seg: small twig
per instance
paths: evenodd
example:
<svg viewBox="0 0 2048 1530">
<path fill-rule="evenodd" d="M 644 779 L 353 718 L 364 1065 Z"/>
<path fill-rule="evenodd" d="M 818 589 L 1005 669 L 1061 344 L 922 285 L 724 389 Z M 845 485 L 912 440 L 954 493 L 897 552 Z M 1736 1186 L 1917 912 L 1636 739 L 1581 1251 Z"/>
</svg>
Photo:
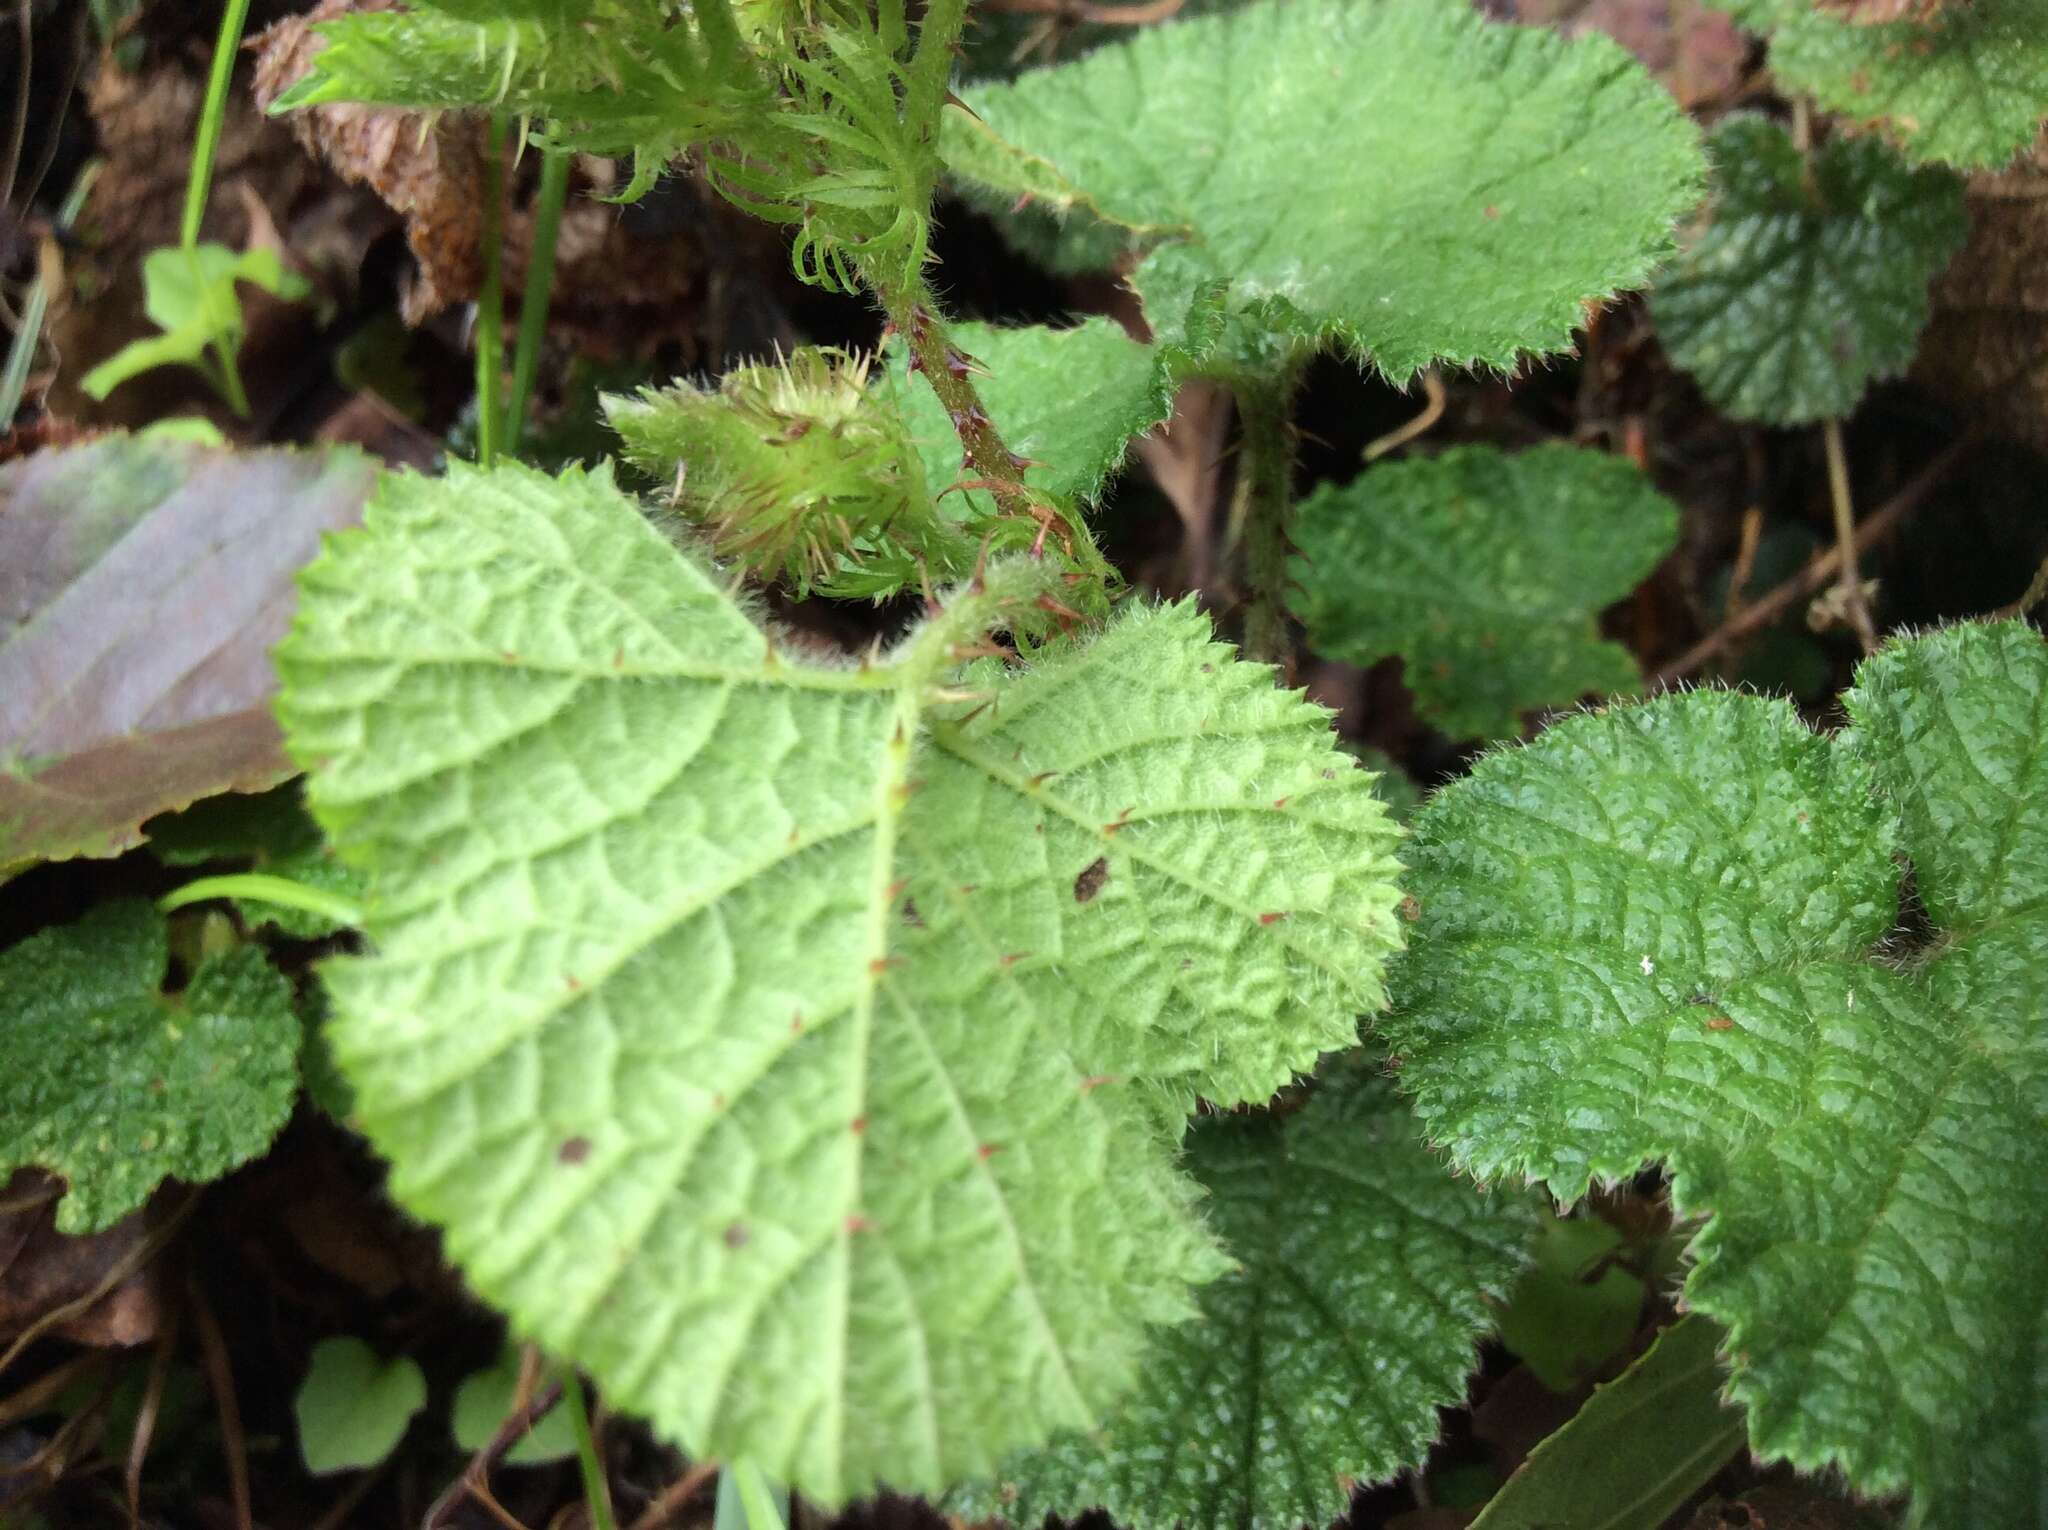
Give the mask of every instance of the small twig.
<svg viewBox="0 0 2048 1530">
<path fill-rule="evenodd" d="M 2048 559 L 2044 559 L 2021 596 L 2013 602 L 1994 611 L 1990 618 L 1996 620 L 2016 619 L 2023 616 L 2048 595 Z"/>
<path fill-rule="evenodd" d="M 1654 675 L 1651 684 L 1665 688 L 1689 675 L 1732 644 L 1771 623 L 1801 599 L 1820 590 L 1834 577 L 1842 559 L 1838 546 L 1819 554 L 1802 570 L 1732 617 Z M 1853 540 L 1858 551 L 1866 550 L 1890 533 L 1905 516 L 1918 507 L 1977 438 L 1968 433 L 1950 445 L 1886 503 L 1856 526 Z"/>
<path fill-rule="evenodd" d="M 35 1210 L 58 1199 L 63 1189 L 61 1182 L 53 1182 L 40 1189 L 7 1199 L 0 1199 L 0 1217 L 9 1217 Z"/>
<path fill-rule="evenodd" d="M 1418 438 L 1432 428 L 1446 411 L 1447 393 L 1434 368 L 1423 370 L 1420 378 L 1426 397 L 1425 407 L 1418 415 L 1398 428 L 1375 439 L 1364 448 L 1362 457 L 1365 462 L 1370 463 Z"/>
<path fill-rule="evenodd" d="M 558 1383 L 536 1393 L 525 1406 L 510 1413 L 486 1443 L 474 1454 L 462 1473 L 430 1506 L 422 1522 L 422 1530 L 437 1530 L 447 1522 L 455 1506 L 471 1493 L 473 1485 L 485 1482 L 490 1472 L 505 1453 L 560 1401 L 563 1390 Z"/>
<path fill-rule="evenodd" d="M 662 1530 L 676 1514 L 706 1483 L 715 1479 L 720 1469 L 716 1461 L 698 1463 L 661 1493 L 631 1525 L 628 1530 Z"/>
<path fill-rule="evenodd" d="M 1126 5 L 1096 3 L 1092 0 L 983 0 L 983 9 L 994 12 L 1055 17 L 1066 21 L 1135 26 L 1167 20 L 1179 13 L 1187 0 L 1145 0 L 1141 3 Z"/>
<path fill-rule="evenodd" d="M 1854 511 L 1840 421 L 1832 417 L 1823 424 L 1823 437 L 1840 568 L 1838 581 L 1846 614 L 1866 654 L 1875 650 L 1878 641 L 1864 594 L 1856 548 Z"/>
<path fill-rule="evenodd" d="M 1760 507 L 1752 506 L 1743 512 L 1737 556 L 1734 563 L 1725 604 L 1724 617 L 1731 620 L 1743 610 L 1745 589 L 1754 570 L 1754 564 L 1759 545 L 1763 516 Z"/>
<path fill-rule="evenodd" d="M 31 74 L 33 47 L 33 21 L 31 0 L 19 0 L 16 10 L 19 61 L 14 115 L 11 123 L 4 172 L 0 172 L 0 206 L 9 205 L 13 200 L 21 154 L 25 142 L 30 108 Z"/>
<path fill-rule="evenodd" d="M 468 1485 L 467 1491 L 470 1498 L 482 1507 L 506 1530 L 529 1530 L 528 1526 L 499 1502 L 484 1482 L 473 1482 Z"/>
<path fill-rule="evenodd" d="M 241 1422 L 228 1353 L 218 1322 L 205 1300 L 195 1276 L 188 1276 L 188 1294 L 195 1320 L 195 1327 L 216 1407 L 227 1466 L 236 1530 L 254 1530 L 253 1510 L 246 1455 L 246 1440 Z"/>
<path fill-rule="evenodd" d="M 389 1467 L 391 1457 L 374 1469 L 357 1473 L 349 1487 L 321 1517 L 310 1526 L 307 1530 L 340 1530 L 349 1523 L 355 1511 L 381 1481 Z"/>
<path fill-rule="evenodd" d="M 104 1355 L 89 1351 L 64 1362 L 0 1401 L 0 1429 L 41 1412 L 48 1411 L 51 1403 L 85 1370 L 104 1364 Z"/>
<path fill-rule="evenodd" d="M 45 1312 L 19 1334 L 0 1357 L 0 1373 L 4 1373 L 27 1348 L 47 1331 L 86 1311 L 131 1276 L 159 1251 L 197 1203 L 199 1192 L 194 1191 L 161 1225 L 141 1240 L 111 1268 L 92 1289 L 75 1299 Z"/>
<path fill-rule="evenodd" d="M 177 1338 L 179 1307 L 174 1303 L 169 1305 L 163 1326 L 157 1336 L 143 1395 L 138 1410 L 125 1463 L 124 1483 L 131 1530 L 141 1530 L 141 1482 L 143 1469 L 151 1443 Z"/>
<path fill-rule="evenodd" d="M 955 346 L 928 286 L 920 279 L 901 291 L 871 281 L 890 321 L 907 348 L 909 371 L 921 373 L 945 410 L 961 444 L 963 468 L 973 482 L 961 486 L 980 488 L 989 493 L 1003 514 L 1041 520 L 1046 513 L 1024 479 L 1024 460 L 1010 451 L 983 405 L 973 381 L 974 361 Z"/>
</svg>

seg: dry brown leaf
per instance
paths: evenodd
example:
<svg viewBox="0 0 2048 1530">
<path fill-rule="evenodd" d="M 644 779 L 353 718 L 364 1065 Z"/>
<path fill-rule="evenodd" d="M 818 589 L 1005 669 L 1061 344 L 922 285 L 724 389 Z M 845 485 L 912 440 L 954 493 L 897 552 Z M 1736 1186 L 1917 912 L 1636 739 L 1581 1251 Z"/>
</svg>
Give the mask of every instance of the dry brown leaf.
<svg viewBox="0 0 2048 1530">
<path fill-rule="evenodd" d="M 1968 244 L 1933 285 L 1933 316 L 1922 342 L 1913 377 L 1957 410 L 1991 429 L 2048 452 L 2048 133 L 2009 169 L 1972 176 L 1967 194 L 1972 228 Z"/>
<path fill-rule="evenodd" d="M 0 1342 L 5 1342 L 58 1309 L 89 1298 L 125 1261 L 131 1261 L 150 1231 L 152 1214 L 147 1208 L 96 1234 L 72 1238 L 55 1232 L 52 1219 L 62 1183 L 38 1169 L 22 1169 L 0 1188 Z M 51 1335 L 94 1347 L 129 1347 L 148 1342 L 155 1334 L 163 1312 L 161 1299 L 149 1267 L 121 1278 L 110 1290 L 50 1329 Z"/>
<path fill-rule="evenodd" d="M 295 600 L 294 574 L 314 555 L 321 532 L 356 522 L 375 478 L 371 464 L 354 452 L 231 452 L 113 437 L 0 465 L 0 869 L 39 859 L 115 854 L 141 840 L 141 820 L 219 791 L 261 789 L 291 773 L 268 702 L 275 685 L 268 649 L 282 635 Z"/>
<path fill-rule="evenodd" d="M 1742 78 L 1751 46 L 1732 19 L 1699 0 L 1519 0 L 1513 11 L 1521 20 L 1546 24 L 1570 36 L 1596 31 L 1606 33 L 1636 56 L 1687 109 L 1733 96 Z"/>
<path fill-rule="evenodd" d="M 142 75 L 104 66 L 92 78 L 86 97 L 104 166 L 93 186 L 81 224 L 90 237 L 99 262 L 109 273 L 134 269 L 148 250 L 177 243 L 194 134 L 205 90 L 204 78 L 168 66 Z M 269 121 L 240 93 L 231 91 L 222 128 L 213 187 L 202 235 L 239 249 L 247 240 L 245 185 L 266 208 L 287 208 L 318 176 L 282 127 Z"/>
<path fill-rule="evenodd" d="M 1197 377 L 1181 384 L 1168 422 L 1134 442 L 1135 452 L 1183 524 L 1183 588 L 1200 589 L 1211 583 L 1228 436 L 1234 415 L 1229 393 L 1219 385 Z"/>
<path fill-rule="evenodd" d="M 481 290 L 483 267 L 484 152 L 481 122 L 452 114 L 433 115 L 351 104 L 330 104 L 291 114 L 290 125 L 301 144 L 352 184 L 365 184 L 405 219 L 408 243 L 418 264 L 417 276 L 401 296 L 401 315 L 414 326 L 452 303 L 473 300 Z M 322 0 L 308 13 L 279 22 L 252 40 L 256 50 L 255 99 L 263 110 L 307 72 L 324 41 L 309 29 L 316 23 L 355 11 L 392 9 L 389 0 Z"/>
</svg>

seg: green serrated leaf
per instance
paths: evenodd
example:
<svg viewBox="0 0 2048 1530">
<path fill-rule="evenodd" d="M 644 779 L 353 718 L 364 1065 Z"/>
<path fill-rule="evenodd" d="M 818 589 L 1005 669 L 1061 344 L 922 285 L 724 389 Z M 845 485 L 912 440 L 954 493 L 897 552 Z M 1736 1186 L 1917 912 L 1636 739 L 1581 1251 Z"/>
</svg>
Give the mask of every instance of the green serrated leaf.
<svg viewBox="0 0 2048 1530">
<path fill-rule="evenodd" d="M 1722 1399 L 1722 1368 L 1716 1351 L 1725 1336 L 1711 1321 L 1696 1312 L 1678 1320 L 1617 1380 L 1599 1388 L 1571 1420 L 1541 1442 L 1475 1520 L 1471 1530 L 1635 1530 L 1664 1523 L 1741 1450 L 1745 1435 L 1742 1414 Z"/>
<path fill-rule="evenodd" d="M 400 1355 L 384 1361 L 361 1338 L 329 1338 L 316 1345 L 294 1403 L 302 1455 L 308 1470 L 316 1474 L 373 1467 L 382 1463 L 400 1443 L 413 1416 L 426 1404 L 426 1383 L 420 1368 L 411 1358 Z"/>
<path fill-rule="evenodd" d="M 1828 109 L 1881 124 L 1912 158 L 1945 162 L 1966 169 L 1998 167 L 2010 161 L 2032 138 L 2048 107 L 2048 4 L 2041 0 L 1964 0 L 1944 6 L 1934 20 L 1875 25 L 1852 23 L 1806 0 L 1713 0 L 1718 6 L 1771 38 L 1769 64 L 1783 89 L 1814 95 Z"/>
<path fill-rule="evenodd" d="M 992 1484 L 955 1495 L 948 1506 L 972 1518 L 1000 1517 L 1025 1527 L 1099 1507 L 1131 1530 L 1278 1530 L 1327 1524 L 1342 1514 L 1353 1482 L 1379 1482 L 1420 1463 L 1439 1431 L 1437 1409 L 1463 1397 L 1476 1343 L 1522 1262 L 1533 1218 L 1526 1197 L 1482 1193 L 1452 1179 L 1418 1139 L 1413 1117 L 1387 1083 L 1358 1069 L 1344 1069 L 1285 1125 L 1269 1117 L 1206 1119 L 1187 1138 L 1187 1161 L 1207 1188 L 1212 1221 L 1241 1266 L 1202 1292 L 1200 1321 L 1162 1333 L 1149 1353 L 1140 1390 L 1100 1430 L 1011 1458 Z"/>
<path fill-rule="evenodd" d="M 1961 180 L 1939 167 L 1910 168 L 1876 140 L 1836 138 L 1810 157 L 1801 155 L 1784 129 L 1756 116 L 1723 121 L 1710 142 L 1717 178 L 1712 220 L 1657 284 L 1650 309 L 1664 345 L 1718 409 L 1738 418 L 1785 426 L 1850 414 L 1872 381 L 1898 375 L 1909 365 L 1928 314 L 1930 284 L 1969 233 Z"/>
<path fill-rule="evenodd" d="M 1586 694 L 1632 691 L 1641 676 L 1627 649 L 1598 637 L 1599 609 L 1627 595 L 1673 547 L 1678 511 L 1625 458 L 1554 443 L 1513 454 L 1478 445 L 1374 467 L 1346 486 L 1320 486 L 1298 508 L 1292 536 L 1302 555 L 1290 562 L 1293 606 L 1320 652 L 1364 666 L 1396 653 L 1405 659 L 1405 679 L 1424 714 L 1454 738 L 1515 734 L 1523 710 L 1570 705 Z"/>
<path fill-rule="evenodd" d="M 1702 168 L 1693 130 L 1663 91 L 1607 38 L 1566 41 L 1549 32 L 1488 24 L 1458 0 L 1293 0 L 1158 26 L 1079 61 L 965 93 L 980 122 L 951 121 L 943 145 L 955 174 L 1053 205 L 1085 199 L 1107 219 L 1155 236 L 1186 228 L 1194 240 L 1174 257 L 1231 286 L 1233 303 L 1306 344 L 1335 339 L 1399 383 L 1433 361 L 1511 368 L 1527 355 L 1564 349 L 1587 303 L 1640 283 L 1669 248 L 1672 221 L 1695 201 Z"/>
<path fill-rule="evenodd" d="M 2048 1518 L 2048 1395 L 2028 1341 L 2047 1321 L 2048 1194 L 2047 964 L 2048 811 L 2034 786 L 2048 750 L 2048 645 L 2022 624 L 1964 627 L 1891 645 L 1863 666 L 1849 700 L 1857 731 L 1843 742 L 1813 735 L 1786 703 L 1704 692 L 1563 723 L 1530 747 L 1493 756 L 1431 800 L 1413 841 L 1418 922 L 1387 1031 L 1432 1134 L 1479 1176 L 1529 1173 L 1565 1196 L 1665 1159 L 1680 1214 L 1708 1213 L 1686 1299 L 1729 1328 L 1733 1380 L 1756 1450 L 1808 1469 L 1839 1468 L 1862 1493 L 1911 1492 L 1915 1525 L 2037 1524 Z M 1900 851 L 1910 858 L 1935 939 L 1900 928 Z"/>
<path fill-rule="evenodd" d="M 0 1072 L 0 1177 L 24 1164 L 46 1168 L 68 1181 L 55 1225 L 70 1235 L 98 1231 L 138 1208 L 167 1176 L 204 1184 L 263 1152 L 289 1116 L 297 1086 L 296 1057 L 300 1039 L 288 982 L 251 946 L 204 960 L 180 995 L 161 995 L 169 953 L 163 920 L 145 902 L 121 901 L 103 905 L 75 924 L 43 931 L 0 953 L 0 990 L 8 1004 L 0 1029 L 10 1065 Z"/>
<path fill-rule="evenodd" d="M 1005 563 L 883 664 L 831 667 L 781 651 L 695 558 L 667 543 L 601 473 L 554 478 L 513 467 L 387 480 L 365 523 L 307 571 L 297 629 L 278 652 L 288 739 L 311 775 L 311 805 L 342 853 L 373 872 L 367 931 L 378 956 L 331 965 L 332 1042 L 401 1201 L 438 1224 L 472 1284 L 530 1334 L 702 1456 L 742 1457 L 827 1504 L 885 1480 L 908 1491 L 991 1470 L 1000 1451 L 1089 1423 L 1133 1378 L 1147 1323 L 1182 1317 L 1218 1263 L 1160 1127 L 1165 1102 L 1256 1100 L 1354 1035 L 1354 1014 L 1378 1005 L 1381 956 L 1396 944 L 1391 825 L 1315 710 L 1230 654 L 1191 606 L 1130 608 L 1092 643 L 1011 674 L 983 665 L 952 691 L 951 649 L 1045 588 L 1043 564 Z"/>
<path fill-rule="evenodd" d="M 508 1347 L 492 1365 L 467 1376 L 457 1388 L 450 1415 L 451 1432 L 457 1447 L 470 1453 L 483 1448 L 513 1411 L 521 1368 L 520 1352 Z M 565 1459 L 576 1453 L 575 1432 L 566 1408 L 558 1407 L 550 1411 L 513 1443 L 503 1458 L 511 1465 L 534 1465 Z"/>
<path fill-rule="evenodd" d="M 977 384 L 980 396 L 1011 450 L 1035 463 L 1024 472 L 1029 483 L 1064 501 L 1093 502 L 1122 462 L 1129 442 L 1169 417 L 1175 391 L 1188 359 L 1185 351 L 1136 343 L 1112 319 L 1092 318 L 1070 329 L 961 324 L 951 331 L 956 345 L 987 371 Z M 934 493 L 980 476 L 963 463 L 959 437 L 933 391 L 906 371 L 901 349 L 892 354 L 889 385 L 912 430 Z M 987 516 L 995 510 L 985 491 L 971 490 L 948 496 Z"/>
</svg>

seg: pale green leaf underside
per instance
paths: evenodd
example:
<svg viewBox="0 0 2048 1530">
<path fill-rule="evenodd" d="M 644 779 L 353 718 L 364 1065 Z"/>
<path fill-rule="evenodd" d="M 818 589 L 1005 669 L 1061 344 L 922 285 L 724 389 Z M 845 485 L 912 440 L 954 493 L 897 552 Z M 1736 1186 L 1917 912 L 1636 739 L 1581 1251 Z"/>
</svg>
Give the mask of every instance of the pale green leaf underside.
<svg viewBox="0 0 2048 1530">
<path fill-rule="evenodd" d="M 1806 0 L 1721 0 L 1720 7 L 1770 37 L 1769 64 L 1783 88 L 1815 96 L 1823 106 L 1854 118 L 1881 121 L 1889 135 L 1916 159 L 1941 161 L 1968 169 L 1997 167 L 2010 161 L 2032 138 L 2048 107 L 2048 0 L 1974 0 L 1946 5 L 1934 24 L 1857 25 L 1828 14 Z"/>
<path fill-rule="evenodd" d="M 980 397 L 1011 451 L 1038 464 L 1026 469 L 1027 482 L 1065 500 L 1093 501 L 1121 463 L 1130 440 L 1162 422 L 1170 414 L 1177 380 L 1174 356 L 1132 340 L 1110 319 L 1092 318 L 1070 329 L 962 324 L 952 328 L 953 342 L 987 371 L 977 382 Z M 900 348 L 892 357 L 888 385 L 909 422 L 934 494 L 981 475 L 964 467 L 958 435 L 930 387 L 905 372 Z M 987 494 L 978 490 L 950 496 L 992 513 Z"/>
<path fill-rule="evenodd" d="M 1559 725 L 1530 747 L 1494 756 L 1431 802 L 1416 830 L 1414 952 L 1397 974 L 1398 1011 L 1385 1026 L 1432 1134 L 1478 1175 L 1530 1173 L 1566 1196 L 1656 1158 L 1668 1161 L 1680 1210 L 1708 1213 L 1686 1299 L 1730 1328 L 1734 1383 L 1758 1450 L 1808 1467 L 1839 1466 L 1861 1492 L 1912 1492 L 1915 1524 L 2048 1524 L 2048 1390 L 2038 1366 L 2048 1294 L 2048 1022 L 2048 813 L 2036 784 L 2048 746 L 2048 647 L 2027 627 L 1955 628 L 1889 647 L 1860 670 L 1849 741 L 1814 736 L 1785 703 L 1715 692 L 1673 697 Z M 1910 860 L 1940 937 L 1916 952 L 1900 944 L 1898 851 Z"/>
<path fill-rule="evenodd" d="M 1106 217 L 1158 236 L 1185 228 L 1210 276 L 1232 281 L 1234 298 L 1305 340 L 1335 339 L 1398 382 L 1433 361 L 1512 367 L 1525 355 L 1564 349 L 1586 303 L 1640 283 L 1668 249 L 1672 221 L 1695 201 L 1702 167 L 1693 129 L 1649 76 L 1605 37 L 1568 42 L 1545 31 L 1487 24 L 1459 0 L 1290 0 L 1148 28 L 1128 44 L 1101 48 L 1080 61 L 967 91 L 966 102 L 982 121 L 950 123 L 945 144 L 953 171 L 1011 195 L 1086 199 Z"/>
<path fill-rule="evenodd" d="M 1711 222 L 1659 281 L 1651 297 L 1651 311 L 1664 346 L 1719 410 L 1738 418 L 1786 426 L 1850 414 L 1872 381 L 1898 375 L 1910 364 L 1929 309 L 1928 285 L 1961 246 L 1968 232 L 1961 181 L 1941 167 L 1908 167 L 1876 139 L 1836 139 L 1806 160 L 1782 128 L 1755 116 L 1725 120 L 1710 141 L 1717 183 Z"/>
<path fill-rule="evenodd" d="M 373 870 L 369 933 L 379 955 L 330 968 L 333 1046 L 403 1202 L 439 1224 L 476 1289 L 696 1453 L 746 1456 L 815 1499 L 837 1503 L 881 1480 L 915 1490 L 991 1469 L 999 1451 L 1090 1422 L 1132 1379 L 1147 1323 L 1181 1317 L 1218 1261 L 1159 1126 L 1161 1102 L 1260 1099 L 1324 1050 L 1348 1044 L 1394 936 L 1391 829 L 1364 776 L 1333 750 L 1325 716 L 1216 643 L 1192 607 L 1132 608 L 1089 646 L 989 683 L 989 702 L 934 699 L 925 648 L 869 669 L 820 667 L 780 652 L 698 561 L 667 544 L 606 478 L 504 469 L 389 481 L 366 522 L 307 571 L 298 629 L 279 653 L 289 742 L 313 774 L 311 804 L 344 853 Z"/>
<path fill-rule="evenodd" d="M 1242 1266 L 1202 1291 L 1199 1320 L 1161 1333 L 1148 1354 L 1140 1390 L 1100 1430 L 1011 1458 L 993 1483 L 958 1495 L 948 1507 L 1029 1527 L 1099 1506 L 1129 1530 L 1279 1530 L 1328 1524 L 1345 1510 L 1349 1481 L 1380 1482 L 1420 1463 L 1439 1432 L 1438 1409 L 1462 1398 L 1478 1340 L 1521 1265 L 1532 1226 L 1531 1206 L 1519 1196 L 1483 1194 L 1453 1178 L 1419 1141 L 1412 1115 L 1386 1083 L 1347 1067 L 1285 1126 L 1270 1118 L 1205 1120 L 1188 1137 L 1188 1163 L 1210 1191 L 1211 1222 Z"/>
<path fill-rule="evenodd" d="M 1586 694 L 1630 691 L 1641 677 L 1628 651 L 1599 637 L 1595 618 L 1602 607 L 1627 595 L 1669 551 L 1676 537 L 1677 511 L 1627 460 L 1608 454 L 1555 444 L 1513 454 L 1478 445 L 1374 467 L 1347 485 L 1319 487 L 1296 513 L 1290 602 L 1319 652 L 1364 666 L 1396 653 L 1405 659 L 1405 679 L 1424 714 L 1454 738 L 1513 735 L 1525 710 L 1570 705 Z"/>
<path fill-rule="evenodd" d="M 10 1062 L 0 1073 L 0 1178 L 23 1164 L 47 1168 L 68 1182 L 56 1216 L 59 1231 L 76 1234 L 98 1231 L 140 1207 L 163 1178 L 208 1182 L 262 1153 L 289 1116 L 297 1085 L 299 1028 L 290 1006 L 290 987 L 252 946 L 205 960 L 175 999 L 160 994 L 170 956 L 163 918 L 144 902 L 125 900 L 101 906 L 75 924 L 46 930 L 0 953 L 0 991 L 8 1001 L 0 1048 Z"/>
</svg>

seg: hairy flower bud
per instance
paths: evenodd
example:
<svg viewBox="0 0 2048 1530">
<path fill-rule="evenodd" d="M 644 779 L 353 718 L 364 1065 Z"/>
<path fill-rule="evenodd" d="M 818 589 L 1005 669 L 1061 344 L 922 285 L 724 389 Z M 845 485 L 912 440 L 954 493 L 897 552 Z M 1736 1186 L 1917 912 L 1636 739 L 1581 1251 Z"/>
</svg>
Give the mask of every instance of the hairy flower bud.
<svg viewBox="0 0 2048 1530">
<path fill-rule="evenodd" d="M 800 593 L 882 597 L 923 580 L 942 581 L 964 570 L 975 553 L 969 533 L 937 511 L 916 448 L 894 406 L 868 388 L 870 358 L 834 348 L 803 348 L 776 362 L 739 368 L 712 390 L 681 384 L 605 400 L 610 421 L 624 440 L 626 458 L 645 471 L 674 480 L 674 506 L 706 530 L 716 548 L 765 579 L 788 579 Z"/>
</svg>

